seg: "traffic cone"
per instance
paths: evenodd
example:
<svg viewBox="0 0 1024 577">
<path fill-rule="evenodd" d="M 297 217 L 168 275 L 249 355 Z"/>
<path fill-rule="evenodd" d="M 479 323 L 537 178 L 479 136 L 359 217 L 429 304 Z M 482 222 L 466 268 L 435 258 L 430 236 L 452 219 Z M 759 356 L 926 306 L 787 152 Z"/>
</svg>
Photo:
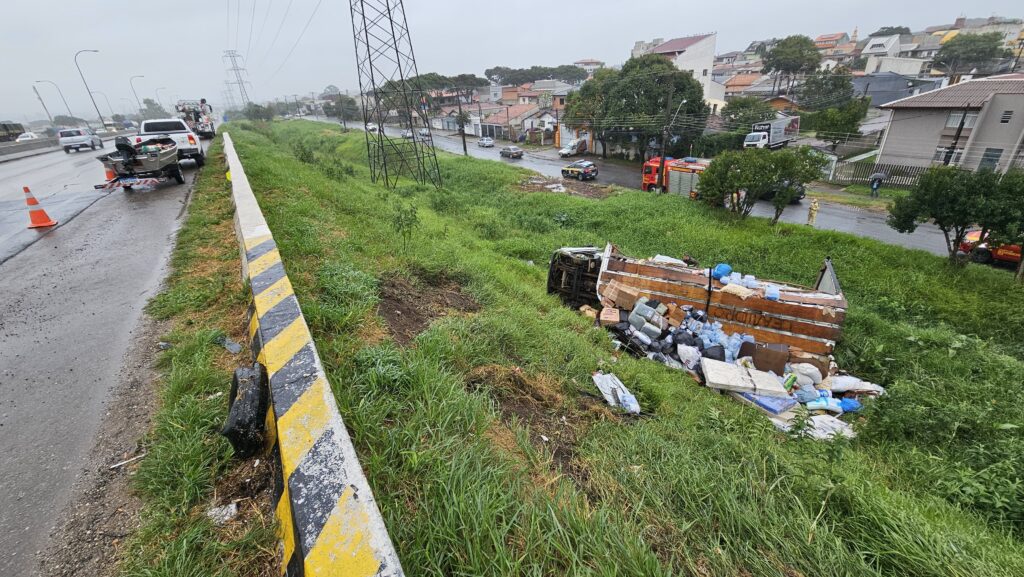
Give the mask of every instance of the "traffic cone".
<svg viewBox="0 0 1024 577">
<path fill-rule="evenodd" d="M 108 168 L 105 171 L 105 180 L 109 182 L 113 180 L 117 177 L 115 173 L 112 169 Z"/>
<path fill-rule="evenodd" d="M 52 220 L 40 206 L 38 202 L 32 194 L 28 186 L 24 186 L 23 190 L 26 196 L 26 203 L 29 208 L 30 223 L 28 228 L 37 228 L 54 226 L 58 224 L 57 221 Z"/>
</svg>

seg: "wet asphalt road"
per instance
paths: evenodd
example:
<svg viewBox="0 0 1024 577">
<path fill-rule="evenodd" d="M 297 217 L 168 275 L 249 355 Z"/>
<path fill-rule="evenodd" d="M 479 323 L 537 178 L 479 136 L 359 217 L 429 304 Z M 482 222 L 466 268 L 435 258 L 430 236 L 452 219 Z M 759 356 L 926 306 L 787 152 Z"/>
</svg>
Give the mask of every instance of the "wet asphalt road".
<svg viewBox="0 0 1024 577">
<path fill-rule="evenodd" d="M 900 234 L 886 225 L 886 214 L 844 205 L 820 201 L 815 228 L 849 233 L 912 249 L 920 249 L 941 256 L 946 255 L 945 242 L 941 231 L 929 224 L 921 225 L 914 234 Z M 545 176 L 559 178 L 561 168 L 570 161 L 558 158 L 554 148 L 542 150 L 527 150 L 522 159 L 508 159 L 500 157 L 498 152 L 502 145 L 498 142 L 494 148 L 482 148 L 477 145 L 477 137 L 467 137 L 467 150 L 471 156 L 511 164 L 533 170 Z M 626 166 L 587 156 L 599 167 L 598 183 L 613 184 L 628 188 L 640 188 L 639 167 Z M 457 154 L 463 154 L 461 139 L 457 135 L 434 131 L 434 141 L 436 148 Z M 790 206 L 783 214 L 782 220 L 789 223 L 804 224 L 807 218 L 807 202 Z M 771 218 L 774 210 L 770 202 L 759 202 L 752 214 Z M 385 132 L 388 136 L 400 137 L 401 129 L 386 127 Z M 335 120 L 319 120 L 334 123 Z"/>
<path fill-rule="evenodd" d="M 45 548 L 48 535 L 68 501 L 104 413 L 104 406 L 117 381 L 125 354 L 146 303 L 157 291 L 166 273 L 166 264 L 195 170 L 186 162 L 186 185 L 164 184 L 154 189 L 139 189 L 131 193 L 94 191 L 91 186 L 102 181 L 103 170 L 94 153 L 64 155 L 60 152 L 0 163 L 0 246 L 13 253 L 0 266 L 0 401 L 0 461 L 5 472 L 0 477 L 0 575 L 26 577 L 37 575 L 35 552 Z M 21 186 L 28 185 L 61 226 L 41 233 L 23 234 L 27 219 Z"/>
</svg>

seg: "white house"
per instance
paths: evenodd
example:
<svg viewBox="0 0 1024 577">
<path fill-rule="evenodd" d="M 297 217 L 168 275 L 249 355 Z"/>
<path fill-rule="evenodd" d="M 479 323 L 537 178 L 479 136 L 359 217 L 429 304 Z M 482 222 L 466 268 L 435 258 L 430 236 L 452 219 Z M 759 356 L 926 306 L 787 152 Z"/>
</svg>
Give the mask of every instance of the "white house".
<svg viewBox="0 0 1024 577">
<path fill-rule="evenodd" d="M 593 59 L 582 59 L 572 63 L 576 66 L 585 70 L 587 74 L 592 76 L 595 71 L 604 67 L 605 63 L 601 61 Z"/>
<path fill-rule="evenodd" d="M 882 57 L 894 57 L 898 55 L 902 47 L 901 40 L 899 35 L 892 35 L 883 37 L 873 37 L 869 38 L 861 53 L 861 57 L 869 57 L 873 56 Z"/>
<path fill-rule="evenodd" d="M 724 104 L 725 86 L 713 81 L 711 76 L 714 65 L 717 34 L 711 33 L 677 38 L 659 43 L 660 39 L 656 39 L 650 43 L 642 41 L 636 42 L 630 54 L 634 57 L 645 54 L 660 54 L 670 59 L 678 69 L 691 72 L 694 78 L 701 84 L 706 103 L 714 110 L 719 110 Z"/>
<path fill-rule="evenodd" d="M 867 58 L 865 72 L 869 74 L 889 72 L 909 76 L 917 76 L 921 74 L 926 65 L 930 61 L 923 59 L 907 58 L 888 56 L 878 56 L 872 55 Z"/>
</svg>

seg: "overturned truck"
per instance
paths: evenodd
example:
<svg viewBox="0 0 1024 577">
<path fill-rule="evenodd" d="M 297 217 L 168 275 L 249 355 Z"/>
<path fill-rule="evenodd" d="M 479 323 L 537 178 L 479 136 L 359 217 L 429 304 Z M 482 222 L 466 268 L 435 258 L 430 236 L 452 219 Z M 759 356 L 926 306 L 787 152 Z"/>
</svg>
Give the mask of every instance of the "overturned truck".
<svg viewBox="0 0 1024 577">
<path fill-rule="evenodd" d="M 759 281 L 763 287 L 742 291 L 714 278 L 710 271 L 674 258 L 659 256 L 649 259 L 635 259 L 622 254 L 610 243 L 604 250 L 593 247 L 563 248 L 555 252 L 550 265 L 547 287 L 549 293 L 558 294 L 566 304 L 575 308 L 588 305 L 599 309 L 621 299 L 623 294 L 644 297 L 668 305 L 666 317 L 671 324 L 678 326 L 686 321 L 689 310 L 705 310 L 708 319 L 719 322 L 725 332 L 749 335 L 759 343 L 785 345 L 794 353 L 806 353 L 825 360 L 841 337 L 847 304 L 830 260 L 825 259 L 813 288 L 763 279 Z M 772 287 L 770 295 L 764 287 Z"/>
</svg>

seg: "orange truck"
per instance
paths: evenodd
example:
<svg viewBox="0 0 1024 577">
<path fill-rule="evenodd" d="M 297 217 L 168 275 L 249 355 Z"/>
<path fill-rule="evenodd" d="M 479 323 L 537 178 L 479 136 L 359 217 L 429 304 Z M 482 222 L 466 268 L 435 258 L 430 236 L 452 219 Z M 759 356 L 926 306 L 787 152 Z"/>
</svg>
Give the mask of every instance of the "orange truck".
<svg viewBox="0 0 1024 577">
<path fill-rule="evenodd" d="M 696 199 L 696 190 L 699 177 L 708 166 L 708 161 L 690 157 L 679 159 L 666 158 L 664 175 L 659 179 L 661 157 L 654 157 L 644 163 L 642 171 L 642 191 L 661 191 L 687 195 Z"/>
<path fill-rule="evenodd" d="M 993 244 L 986 241 L 981 243 L 981 229 L 968 232 L 964 241 L 960 246 L 959 250 L 969 255 L 972 261 L 983 264 L 989 264 L 995 262 L 1001 262 L 1011 264 L 1020 264 L 1022 255 L 1021 246 L 1013 244 Z"/>
</svg>

